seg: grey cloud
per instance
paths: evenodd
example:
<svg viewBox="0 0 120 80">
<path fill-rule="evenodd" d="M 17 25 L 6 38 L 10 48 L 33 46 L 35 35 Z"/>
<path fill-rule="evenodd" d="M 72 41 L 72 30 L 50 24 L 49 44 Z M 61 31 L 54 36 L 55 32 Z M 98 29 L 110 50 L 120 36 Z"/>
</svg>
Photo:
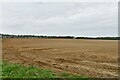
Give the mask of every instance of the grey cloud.
<svg viewBox="0 0 120 80">
<path fill-rule="evenodd" d="M 37 34 L 56 35 L 67 35 L 82 36 L 80 35 L 87 36 L 116 36 L 118 35 L 117 30 L 118 28 L 117 23 L 118 25 L 117 16 L 118 18 L 117 11 L 117 3 L 107 2 L 102 3 L 102 2 L 97 3 L 93 2 L 77 2 L 73 3 L 65 2 L 53 2 L 33 3 L 26 2 L 22 3 L 4 3 L 3 6 L 3 29 L 3 33 L 23 34 Z"/>
</svg>

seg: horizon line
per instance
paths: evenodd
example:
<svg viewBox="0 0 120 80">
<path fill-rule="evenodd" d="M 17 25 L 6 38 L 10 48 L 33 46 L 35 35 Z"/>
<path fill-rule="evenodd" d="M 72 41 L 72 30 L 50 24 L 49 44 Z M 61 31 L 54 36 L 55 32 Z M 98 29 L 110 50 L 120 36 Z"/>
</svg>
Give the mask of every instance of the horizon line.
<svg viewBox="0 0 120 80">
<path fill-rule="evenodd" d="M 27 35 L 40 36 L 65 36 L 78 37 L 95 37 L 93 38 L 98 37 L 120 37 L 118 36 L 86 36 L 80 35 L 82 36 L 69 35 L 54 35 L 42 34 L 18 34 L 6 33 L 0 33 L 1 34 L 14 35 Z"/>
</svg>

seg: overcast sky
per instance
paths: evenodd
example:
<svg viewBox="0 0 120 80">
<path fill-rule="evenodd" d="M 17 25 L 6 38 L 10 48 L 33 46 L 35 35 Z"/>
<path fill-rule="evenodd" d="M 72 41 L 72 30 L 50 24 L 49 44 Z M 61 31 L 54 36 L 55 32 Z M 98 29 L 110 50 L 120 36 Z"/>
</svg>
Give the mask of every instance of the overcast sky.
<svg viewBox="0 0 120 80">
<path fill-rule="evenodd" d="M 2 33 L 19 34 L 28 34 L 47 35 L 59 35 L 82 36 L 118 36 L 118 7 L 117 3 L 113 2 L 70 2 L 4 2 L 2 7 L 3 11 L 3 22 Z"/>
</svg>

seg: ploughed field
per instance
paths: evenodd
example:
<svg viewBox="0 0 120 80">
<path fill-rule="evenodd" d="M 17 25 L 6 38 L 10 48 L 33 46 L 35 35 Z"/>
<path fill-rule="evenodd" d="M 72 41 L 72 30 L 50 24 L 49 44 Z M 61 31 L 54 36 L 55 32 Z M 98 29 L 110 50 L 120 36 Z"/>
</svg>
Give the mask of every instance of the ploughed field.
<svg viewBox="0 0 120 80">
<path fill-rule="evenodd" d="M 58 72 L 67 72 L 73 74 L 77 74 L 86 76 L 91 77 L 115 77 L 119 76 L 117 75 L 118 49 L 118 41 L 116 40 L 101 40 L 75 39 L 33 39 L 26 39 L 18 38 L 20 39 L 14 38 L 6 38 L 2 40 L 2 56 L 3 60 L 5 60 L 11 63 L 19 63 L 26 66 L 30 65 L 34 65 L 34 66 L 46 69 L 50 69 L 55 71 Z"/>
</svg>

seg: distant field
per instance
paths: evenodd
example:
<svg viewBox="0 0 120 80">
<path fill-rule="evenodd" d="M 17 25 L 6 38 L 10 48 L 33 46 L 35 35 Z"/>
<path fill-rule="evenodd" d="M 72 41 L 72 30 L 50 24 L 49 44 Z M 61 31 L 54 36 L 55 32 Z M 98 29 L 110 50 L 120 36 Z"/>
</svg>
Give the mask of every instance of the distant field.
<svg viewBox="0 0 120 80">
<path fill-rule="evenodd" d="M 88 40 L 82 39 L 83 40 L 79 39 L 80 40 L 74 39 L 32 39 L 19 39 L 13 38 L 15 39 L 6 38 L 2 40 L 2 47 L 3 53 L 2 51 L 3 60 L 7 61 L 11 63 L 17 63 L 21 64 L 25 66 L 30 66 L 30 65 L 45 69 L 50 69 L 55 71 L 56 72 L 66 72 L 72 74 L 82 75 L 92 77 L 116 77 L 117 75 L 117 67 L 118 49 L 118 41 L 116 40 L 92 40 L 86 39 Z"/>
</svg>

